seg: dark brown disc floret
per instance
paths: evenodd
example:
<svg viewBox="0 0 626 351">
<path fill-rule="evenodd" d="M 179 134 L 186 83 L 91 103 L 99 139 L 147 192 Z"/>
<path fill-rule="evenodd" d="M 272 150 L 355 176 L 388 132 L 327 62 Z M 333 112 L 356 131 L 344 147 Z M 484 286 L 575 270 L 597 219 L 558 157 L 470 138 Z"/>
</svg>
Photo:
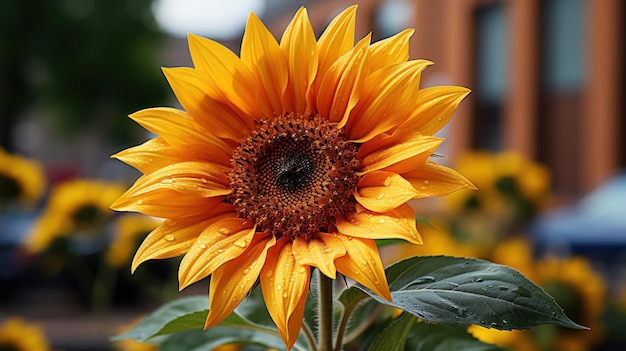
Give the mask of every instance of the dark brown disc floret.
<svg viewBox="0 0 626 351">
<path fill-rule="evenodd" d="M 358 179 L 356 172 L 359 166 L 356 145 L 346 140 L 343 131 L 319 116 L 286 114 L 282 116 L 259 120 L 252 134 L 234 150 L 232 157 L 233 168 L 229 176 L 233 191 L 229 199 L 236 207 L 239 217 L 254 221 L 258 231 L 269 232 L 280 237 L 282 236 L 311 238 L 320 232 L 333 232 L 337 216 L 354 209 L 354 193 Z"/>
</svg>

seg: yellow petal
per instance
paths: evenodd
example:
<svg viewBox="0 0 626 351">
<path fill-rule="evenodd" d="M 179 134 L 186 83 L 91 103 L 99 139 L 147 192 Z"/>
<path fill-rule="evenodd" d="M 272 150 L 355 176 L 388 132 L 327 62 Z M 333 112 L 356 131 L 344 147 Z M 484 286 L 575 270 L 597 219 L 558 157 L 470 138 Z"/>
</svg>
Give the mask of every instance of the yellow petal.
<svg viewBox="0 0 626 351">
<path fill-rule="evenodd" d="M 342 274 L 352 279 L 368 288 L 378 295 L 390 301 L 392 299 L 385 274 L 377 247 L 373 240 L 349 237 L 342 235 L 338 235 L 342 240 L 347 251 L 346 255 L 336 259 L 335 263 L 338 271 Z"/>
<path fill-rule="evenodd" d="M 293 245 L 294 256 L 297 262 L 301 265 L 305 265 L 317 267 L 321 272 L 332 279 L 336 279 L 336 269 L 333 261 L 338 257 L 345 255 L 346 251 L 340 239 L 335 234 L 319 233 L 317 238 L 307 239 L 299 237 L 294 240 Z"/>
<path fill-rule="evenodd" d="M 276 244 L 276 240 L 274 236 L 257 233 L 247 249 L 239 256 L 225 263 L 216 269 L 212 274 L 210 283 L 209 298 L 209 311 L 204 328 L 206 329 L 217 325 L 227 317 L 240 303 L 254 285 L 266 261 L 268 249 Z"/>
<path fill-rule="evenodd" d="M 203 218 L 207 210 L 223 200 L 226 196 L 210 197 L 200 197 L 193 195 L 182 193 L 171 189 L 161 188 L 139 196 L 129 196 L 123 195 L 114 202 L 110 208 L 117 211 L 124 211 L 139 212 L 148 215 L 161 218 L 178 218 L 196 216 Z"/>
<path fill-rule="evenodd" d="M 131 272 L 134 272 L 141 263 L 151 259 L 162 259 L 174 257 L 184 254 L 190 249 L 193 243 L 204 229 L 221 219 L 237 217 L 233 206 L 225 203 L 217 203 L 215 206 L 203 209 L 205 213 L 201 220 L 196 217 L 188 217 L 176 219 L 168 219 L 162 223 L 145 238 L 135 254 L 131 267 Z"/>
<path fill-rule="evenodd" d="M 234 109 L 229 105 L 218 100 L 210 95 L 212 89 L 210 83 L 203 74 L 203 72 L 190 68 L 182 67 L 177 68 L 163 68 L 163 71 L 168 81 L 178 100 L 192 118 L 212 134 L 220 138 L 225 138 L 239 141 L 247 136 L 252 125 L 253 119 L 245 114 L 242 110 Z"/>
<path fill-rule="evenodd" d="M 363 144 L 360 149 L 357 157 L 361 159 L 359 174 L 363 174 L 378 170 L 384 170 L 397 173 L 401 173 L 414 169 L 426 161 L 443 141 L 443 139 L 430 136 L 426 136 L 403 130 L 399 130 L 392 135 L 381 134 L 373 139 Z"/>
<path fill-rule="evenodd" d="M 477 189 L 469 180 L 453 169 L 443 166 L 433 162 L 426 162 L 419 167 L 409 172 L 402 174 L 403 178 L 410 182 L 414 188 L 418 193 L 417 197 L 444 196 L 461 189 Z"/>
<path fill-rule="evenodd" d="M 346 128 L 346 134 L 349 140 L 356 142 L 364 142 L 399 125 L 412 115 L 418 92 L 421 73 L 431 62 L 423 60 L 416 60 L 382 68 L 369 75 L 365 81 L 364 91 L 358 103 L 352 112 Z"/>
<path fill-rule="evenodd" d="M 154 172 L 169 165 L 179 163 L 186 161 L 202 161 L 219 164 L 226 166 L 230 165 L 230 157 L 219 149 L 213 148 L 209 145 L 205 144 L 179 144 L 169 145 L 162 137 L 157 137 L 149 140 L 142 144 L 134 147 L 129 148 L 111 156 L 135 168 L 145 174 Z"/>
<path fill-rule="evenodd" d="M 403 204 L 398 207 L 388 212 L 380 213 L 369 211 L 357 205 L 357 211 L 353 213 L 348 213 L 343 216 L 338 218 L 336 225 L 339 232 L 349 236 L 367 239 L 402 239 L 414 244 L 422 244 L 422 239 L 416 227 L 416 222 L 414 212 L 410 205 Z"/>
<path fill-rule="evenodd" d="M 407 61 L 409 58 L 409 40 L 415 30 L 413 29 L 407 29 L 391 37 L 373 43 L 370 48 L 371 70 L 374 71 L 384 67 L 389 66 Z"/>
<path fill-rule="evenodd" d="M 169 144 L 206 144 L 229 155 L 231 154 L 232 148 L 226 143 L 211 133 L 203 132 L 201 127 L 183 111 L 171 108 L 149 108 L 134 113 L 128 116 L 146 129 L 160 136 Z"/>
<path fill-rule="evenodd" d="M 318 65 L 318 51 L 316 39 L 305 8 L 301 7 L 297 12 L 285 31 L 281 39 L 280 45 L 287 60 L 289 73 L 289 81 L 284 97 L 284 103 L 287 110 L 297 114 L 305 114 L 312 104 L 308 101 L 311 85 L 316 76 Z"/>
<path fill-rule="evenodd" d="M 318 40 L 319 60 L 318 73 L 313 84 L 313 88 L 311 91 L 311 101 L 318 101 L 317 95 L 320 90 L 320 86 L 325 74 L 334 63 L 343 55 L 352 49 L 354 45 L 354 38 L 356 19 L 356 13 L 357 5 L 352 5 L 343 11 L 333 19 L 324 31 Z"/>
<path fill-rule="evenodd" d="M 357 185 L 358 191 L 354 196 L 357 201 L 364 207 L 371 211 L 383 213 L 394 209 L 411 199 L 417 196 L 418 194 L 409 182 L 396 173 L 384 171 L 374 171 L 363 176 Z"/>
<path fill-rule="evenodd" d="M 282 103 L 282 97 L 285 91 L 287 84 L 289 75 L 288 73 L 287 62 L 276 40 L 257 16 L 252 12 L 248 19 L 241 47 L 241 60 L 256 74 L 262 89 L 259 90 L 260 108 L 266 116 L 280 115 L 286 112 Z"/>
<path fill-rule="evenodd" d="M 299 264 L 293 256 L 291 239 L 281 238 L 276 245 L 269 250 L 265 265 L 262 270 L 260 280 L 264 299 L 269 313 L 276 325 L 287 348 L 291 349 L 299 334 L 301 327 L 310 279 L 310 268 Z"/>
<path fill-rule="evenodd" d="M 340 57 L 352 49 L 354 44 L 354 36 L 355 30 L 357 5 L 352 5 L 347 8 L 336 16 L 329 24 L 320 37 L 318 42 L 319 54 L 319 72 L 324 72 Z"/>
<path fill-rule="evenodd" d="M 369 62 L 367 54 L 367 50 L 371 37 L 369 36 L 360 41 L 354 49 L 343 56 L 332 65 L 326 73 L 320 85 L 320 89 L 317 96 L 317 108 L 320 115 L 327 117 L 330 122 L 338 123 L 338 127 L 342 128 L 348 120 L 348 116 L 359 100 L 364 84 L 366 75 L 369 71 Z"/>
<path fill-rule="evenodd" d="M 152 173 L 139 177 L 130 189 L 122 196 L 129 199 L 152 199 L 151 193 L 159 190 L 166 189 L 173 190 L 188 196 L 197 197 L 211 197 L 227 195 L 232 191 L 229 186 L 228 169 L 226 166 L 205 162 L 181 162 L 183 163 L 172 164 L 159 169 Z M 115 203 L 111 206 L 115 209 Z"/>
<path fill-rule="evenodd" d="M 179 286 L 181 290 L 191 284 L 208 276 L 216 269 L 225 263 L 239 256 L 248 249 L 255 234 L 256 228 L 252 222 L 239 218 L 227 218 L 219 221 L 208 227 L 199 235 L 181 261 L 179 268 Z"/>
<path fill-rule="evenodd" d="M 398 128 L 401 129 L 410 129 L 426 135 L 431 135 L 435 133 L 448 123 L 460 103 L 471 91 L 467 88 L 455 86 L 437 86 L 420 90 L 416 103 L 415 111 L 409 119 Z"/>
<path fill-rule="evenodd" d="M 198 70 L 203 72 L 203 75 L 212 86 L 211 90 L 217 94 L 214 97 L 222 101 L 231 103 L 233 107 L 240 109 L 247 116 L 252 117 L 256 117 L 260 116 L 261 112 L 256 102 L 256 94 L 255 89 L 258 89 L 256 79 L 248 67 L 229 49 L 223 45 L 217 42 L 191 34 L 188 36 L 189 48 L 194 65 Z"/>
</svg>

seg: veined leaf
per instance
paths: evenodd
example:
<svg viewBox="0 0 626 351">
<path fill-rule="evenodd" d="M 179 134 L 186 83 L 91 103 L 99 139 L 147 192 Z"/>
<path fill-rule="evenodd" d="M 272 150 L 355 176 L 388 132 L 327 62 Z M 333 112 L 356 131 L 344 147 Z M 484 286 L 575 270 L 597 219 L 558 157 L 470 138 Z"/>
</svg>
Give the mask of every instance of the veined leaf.
<svg viewBox="0 0 626 351">
<path fill-rule="evenodd" d="M 126 339 L 132 339 L 143 342 L 158 334 L 168 323 L 181 317 L 199 312 L 204 311 L 204 318 L 196 328 L 202 329 L 204 325 L 204 319 L 206 319 L 206 311 L 208 311 L 208 296 L 195 296 L 189 297 L 181 298 L 165 304 L 145 318 L 132 329 L 125 333 L 113 337 L 112 340 L 114 341 Z"/>
<path fill-rule="evenodd" d="M 403 313 L 401 316 L 393 320 L 374 340 L 368 349 L 368 351 L 401 351 L 405 350 L 405 346 L 408 335 L 414 323 L 417 323 L 415 317 L 409 314 Z"/>
<path fill-rule="evenodd" d="M 568 318 L 552 297 L 541 288 L 512 268 L 477 259 L 448 257 L 444 256 L 415 257 L 396 263 L 385 270 L 394 302 L 384 300 L 359 283 L 355 286 L 381 303 L 401 309 L 416 316 L 424 321 L 457 325 L 477 324 L 485 327 L 503 330 L 526 329 L 543 324 L 553 324 L 565 327 L 580 329 L 584 328 Z"/>
</svg>

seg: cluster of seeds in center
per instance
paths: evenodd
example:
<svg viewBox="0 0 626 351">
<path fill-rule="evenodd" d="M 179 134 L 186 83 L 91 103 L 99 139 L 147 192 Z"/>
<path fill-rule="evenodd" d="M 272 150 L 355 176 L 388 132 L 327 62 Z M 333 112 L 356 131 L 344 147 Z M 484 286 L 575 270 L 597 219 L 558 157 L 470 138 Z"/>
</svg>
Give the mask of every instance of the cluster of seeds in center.
<svg viewBox="0 0 626 351">
<path fill-rule="evenodd" d="M 234 150 L 232 157 L 233 168 L 229 176 L 233 191 L 229 200 L 235 205 L 239 217 L 256 222 L 257 230 L 280 236 L 312 238 L 320 232 L 333 232 L 337 216 L 354 209 L 354 200 L 353 195 L 359 178 L 356 174 L 359 164 L 356 145 L 347 141 L 343 135 L 343 131 L 319 116 L 286 114 L 282 116 L 259 120 L 252 134 Z"/>
</svg>

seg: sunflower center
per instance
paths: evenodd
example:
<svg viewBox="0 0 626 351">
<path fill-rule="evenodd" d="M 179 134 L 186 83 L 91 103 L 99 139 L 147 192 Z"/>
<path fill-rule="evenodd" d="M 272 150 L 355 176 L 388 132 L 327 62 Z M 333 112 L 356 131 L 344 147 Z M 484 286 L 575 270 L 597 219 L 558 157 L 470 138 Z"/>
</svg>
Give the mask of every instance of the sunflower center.
<svg viewBox="0 0 626 351">
<path fill-rule="evenodd" d="M 356 146 L 345 139 L 342 131 L 319 116 L 286 114 L 279 117 L 263 119 L 256 123 L 256 127 L 251 136 L 235 149 L 232 156 L 233 168 L 230 174 L 230 181 L 233 191 L 229 200 L 236 206 L 239 217 L 254 221 L 259 231 L 269 232 L 278 236 L 301 237 L 310 238 L 321 232 L 332 232 L 337 216 L 354 209 L 353 193 L 356 189 L 358 178 L 356 174 L 359 164 Z"/>
</svg>

